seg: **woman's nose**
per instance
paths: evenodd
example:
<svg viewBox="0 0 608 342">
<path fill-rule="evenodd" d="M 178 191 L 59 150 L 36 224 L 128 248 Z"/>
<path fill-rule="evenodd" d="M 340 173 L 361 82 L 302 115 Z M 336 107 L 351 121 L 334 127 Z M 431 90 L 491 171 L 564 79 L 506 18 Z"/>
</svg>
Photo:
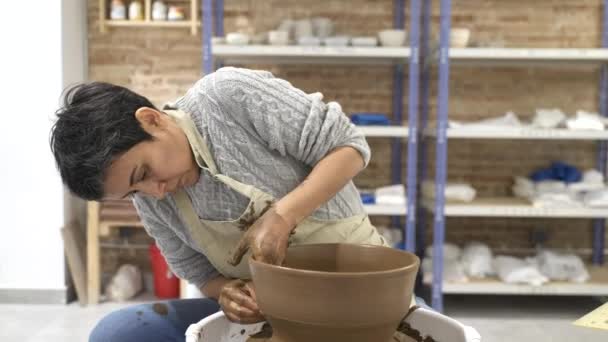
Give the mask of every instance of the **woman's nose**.
<svg viewBox="0 0 608 342">
<path fill-rule="evenodd" d="M 148 183 L 146 188 L 144 192 L 158 199 L 161 199 L 165 197 L 166 193 L 166 189 L 167 183 L 164 181 L 152 181 Z"/>
</svg>

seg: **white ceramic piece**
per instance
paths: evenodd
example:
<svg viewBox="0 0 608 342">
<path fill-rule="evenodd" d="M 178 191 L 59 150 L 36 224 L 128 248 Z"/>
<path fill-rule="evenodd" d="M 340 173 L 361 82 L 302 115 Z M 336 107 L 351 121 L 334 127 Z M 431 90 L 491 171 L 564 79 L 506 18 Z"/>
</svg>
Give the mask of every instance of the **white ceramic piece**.
<svg viewBox="0 0 608 342">
<path fill-rule="evenodd" d="M 378 35 L 382 46 L 391 47 L 397 47 L 404 46 L 406 39 L 408 33 L 404 30 L 389 29 L 391 30 L 384 30 L 379 32 Z"/>
<path fill-rule="evenodd" d="M 350 37 L 346 36 L 335 36 L 333 37 L 328 37 L 323 40 L 323 43 L 328 46 L 337 47 L 341 47 L 348 46 L 350 42 Z"/>
<path fill-rule="evenodd" d="M 323 38 L 330 37 L 333 33 L 334 29 L 334 25 L 331 19 L 322 17 L 317 17 L 312 19 L 313 33 L 316 37 Z"/>
<path fill-rule="evenodd" d="M 303 36 L 305 37 L 300 37 L 298 40 L 298 45 L 305 46 L 317 46 L 321 45 L 321 41 L 320 38 L 312 36 Z"/>
<path fill-rule="evenodd" d="M 470 37 L 470 30 L 466 28 L 452 28 L 450 32 L 450 45 L 451 47 L 460 48 L 464 48 L 468 45 Z"/>
<path fill-rule="evenodd" d="M 121 0 L 113 0 L 111 4 L 111 6 L 110 19 L 115 20 L 126 20 L 127 18 L 127 12 L 125 3 Z"/>
<path fill-rule="evenodd" d="M 248 45 L 250 40 L 249 36 L 245 34 L 239 33 L 233 32 L 235 33 L 228 33 L 226 36 L 226 40 L 227 44 L 232 45 Z"/>
<path fill-rule="evenodd" d="M 274 45 L 278 46 L 283 45 L 288 45 L 289 43 L 289 31 L 273 30 L 275 31 L 270 31 L 268 34 L 268 41 L 270 45 Z"/>
<path fill-rule="evenodd" d="M 211 43 L 214 45 L 219 45 L 227 43 L 225 37 L 212 37 L 211 39 Z"/>
<path fill-rule="evenodd" d="M 171 21 L 180 21 L 185 19 L 185 15 L 183 7 L 175 6 L 170 6 L 168 10 L 168 20 Z"/>
<path fill-rule="evenodd" d="M 281 22 L 281 23 L 277 29 L 277 31 L 287 31 L 289 35 L 289 40 L 293 39 L 295 35 L 295 21 L 290 19 L 286 19 Z"/>
<path fill-rule="evenodd" d="M 163 21 L 167 20 L 168 8 L 166 4 L 162 1 L 156 1 L 153 3 L 152 10 L 152 19 L 158 21 Z"/>
<path fill-rule="evenodd" d="M 314 36 L 313 33 L 313 28 L 312 21 L 309 19 L 302 19 L 304 20 L 300 20 L 296 21 L 294 27 L 295 27 L 294 32 L 296 41 L 299 41 L 300 38 L 305 37 L 309 37 Z"/>
<path fill-rule="evenodd" d="M 378 39 L 375 37 L 354 37 L 351 39 L 351 43 L 353 46 L 360 47 L 374 47 L 378 45 Z"/>
<path fill-rule="evenodd" d="M 129 15 L 129 20 L 137 21 L 138 20 L 142 20 L 144 19 L 143 10 L 143 6 L 141 2 L 142 1 L 132 1 L 129 5 L 128 13 Z"/>
<path fill-rule="evenodd" d="M 266 44 L 268 40 L 268 33 L 266 32 L 261 32 L 263 33 L 259 33 L 252 36 L 250 40 L 250 43 L 256 45 Z"/>
</svg>

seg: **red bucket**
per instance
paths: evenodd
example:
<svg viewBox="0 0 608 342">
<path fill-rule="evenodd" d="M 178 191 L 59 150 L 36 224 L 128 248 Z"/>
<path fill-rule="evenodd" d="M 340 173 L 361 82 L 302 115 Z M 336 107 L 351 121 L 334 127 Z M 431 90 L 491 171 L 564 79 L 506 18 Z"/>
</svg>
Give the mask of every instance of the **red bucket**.
<svg viewBox="0 0 608 342">
<path fill-rule="evenodd" d="M 179 279 L 171 271 L 164 257 L 161 253 L 156 244 L 152 244 L 149 249 L 149 251 L 154 279 L 154 292 L 156 297 L 164 299 L 179 298 L 179 290 L 180 286 Z"/>
</svg>

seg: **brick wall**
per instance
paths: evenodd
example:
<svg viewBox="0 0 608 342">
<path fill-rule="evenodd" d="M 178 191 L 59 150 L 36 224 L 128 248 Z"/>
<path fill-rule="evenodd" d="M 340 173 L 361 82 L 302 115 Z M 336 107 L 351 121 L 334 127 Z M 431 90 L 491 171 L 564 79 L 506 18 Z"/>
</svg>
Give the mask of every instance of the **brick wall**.
<svg viewBox="0 0 608 342">
<path fill-rule="evenodd" d="M 201 76 L 201 55 L 200 36 L 192 36 L 186 29 L 111 29 L 107 34 L 100 34 L 98 28 L 98 1 L 89 0 L 90 78 L 124 85 L 147 96 L 156 104 L 176 98 Z M 538 107 L 559 107 L 571 113 L 578 109 L 597 110 L 598 88 L 599 79 L 597 70 L 586 68 L 457 67 L 453 69 L 451 83 L 450 118 L 462 120 L 472 120 L 513 111 L 528 119 Z M 601 0 L 557 0 L 532 2 L 523 0 L 454 0 L 452 26 L 472 28 L 472 41 L 481 44 L 498 43 L 508 47 L 598 47 L 600 42 Z M 595 159 L 595 144 L 586 142 L 452 141 L 449 147 L 449 180 L 472 182 L 482 196 L 508 195 L 513 174 L 524 175 L 554 160 L 563 160 L 584 168 L 593 167 Z M 267 31 L 277 26 L 282 18 L 295 19 L 310 16 L 326 16 L 335 20 L 338 32 L 355 35 L 368 35 L 392 26 L 392 0 L 281 0 L 228 0 L 225 9 L 226 32 L 237 30 L 251 33 Z M 356 67 L 292 65 L 288 66 L 248 65 L 248 67 L 267 69 L 309 92 L 322 91 L 326 99 L 341 102 L 346 112 L 377 111 L 391 115 L 392 71 L 391 67 Z M 448 240 L 458 242 L 480 239 L 497 246 L 529 247 L 528 237 L 532 228 L 546 229 L 550 237 L 549 245 L 557 247 L 590 248 L 590 220 L 449 219 L 447 229 Z M 355 180 L 360 186 L 369 187 L 387 184 L 390 180 L 390 144 L 385 140 L 369 140 L 373 150 L 372 164 Z M 435 114 L 436 104 L 437 74 L 434 70 L 432 80 L 431 122 Z M 438 29 L 438 1 L 433 1 L 433 31 Z M 432 171 L 434 154 L 431 148 L 429 154 Z"/>
</svg>

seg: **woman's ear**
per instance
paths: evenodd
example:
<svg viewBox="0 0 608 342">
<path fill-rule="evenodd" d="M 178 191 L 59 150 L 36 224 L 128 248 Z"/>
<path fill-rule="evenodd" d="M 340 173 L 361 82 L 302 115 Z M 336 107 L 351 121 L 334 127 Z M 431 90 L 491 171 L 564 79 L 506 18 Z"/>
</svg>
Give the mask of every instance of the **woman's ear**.
<svg viewBox="0 0 608 342">
<path fill-rule="evenodd" d="M 134 113 L 135 117 L 146 132 L 151 135 L 162 128 L 163 122 L 160 112 L 152 108 L 148 107 L 141 107 Z"/>
</svg>

